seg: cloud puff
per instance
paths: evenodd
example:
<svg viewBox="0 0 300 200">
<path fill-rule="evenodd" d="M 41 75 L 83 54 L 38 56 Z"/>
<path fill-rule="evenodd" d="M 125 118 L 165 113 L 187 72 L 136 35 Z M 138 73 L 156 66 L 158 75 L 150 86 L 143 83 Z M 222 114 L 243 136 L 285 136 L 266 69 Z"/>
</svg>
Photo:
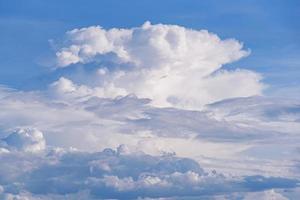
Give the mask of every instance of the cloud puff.
<svg viewBox="0 0 300 200">
<path fill-rule="evenodd" d="M 28 129 L 20 129 L 12 133 L 2 140 L 6 143 L 7 147 L 10 149 L 34 153 L 35 152 L 39 152 L 45 149 L 45 140 L 43 136 L 43 133 L 41 132 L 36 129 L 30 129 L 26 128 Z"/>
<path fill-rule="evenodd" d="M 153 25 L 147 22 L 140 27 L 128 29 L 112 29 L 106 30 L 98 26 L 94 26 L 86 28 L 77 29 L 67 32 L 65 44 L 56 54 L 59 67 L 66 67 L 72 64 L 80 63 L 85 64 L 94 62 L 100 65 L 96 73 L 100 81 L 98 81 L 102 97 L 114 97 L 121 95 L 133 93 L 139 97 L 152 99 L 152 104 L 159 106 L 172 106 L 189 109 L 200 109 L 204 104 L 227 98 L 251 96 L 260 94 L 265 86 L 260 82 L 262 78 L 259 74 L 246 70 L 238 70 L 232 71 L 220 70 L 224 64 L 230 63 L 248 55 L 249 51 L 243 50 L 243 45 L 234 39 L 221 40 L 217 35 L 210 33 L 205 30 L 194 30 L 174 25 L 165 25 L 161 24 Z"/>
<path fill-rule="evenodd" d="M 142 27 L 127 29 L 114 29 L 106 30 L 98 26 L 94 26 L 86 28 L 77 29 L 67 32 L 67 42 L 69 46 L 64 48 L 57 52 L 58 66 L 63 67 L 80 62 L 87 63 L 97 59 L 97 55 L 103 55 L 112 53 L 117 57 L 119 62 L 128 62 L 133 63 L 139 67 L 159 68 L 168 66 L 174 70 L 181 68 L 200 68 L 203 75 L 208 75 L 212 72 L 221 67 L 220 65 L 234 61 L 249 54 L 247 51 L 242 50 L 242 45 L 234 39 L 222 40 L 214 34 L 210 33 L 205 30 L 198 31 L 189 29 L 175 25 L 164 25 L 162 24 L 152 25 L 147 21 Z"/>
</svg>

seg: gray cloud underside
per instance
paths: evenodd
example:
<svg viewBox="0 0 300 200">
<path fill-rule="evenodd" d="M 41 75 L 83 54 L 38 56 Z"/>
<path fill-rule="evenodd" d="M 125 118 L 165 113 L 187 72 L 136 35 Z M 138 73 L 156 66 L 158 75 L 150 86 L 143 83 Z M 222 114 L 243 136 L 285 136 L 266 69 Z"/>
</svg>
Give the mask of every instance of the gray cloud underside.
<svg viewBox="0 0 300 200">
<path fill-rule="evenodd" d="M 257 191 L 261 191 L 273 188 L 294 188 L 298 185 L 298 180 L 275 177 L 252 176 L 240 177 L 233 177 L 225 176 L 214 171 L 210 172 L 206 172 L 200 167 L 198 163 L 190 159 L 176 157 L 171 155 L 161 156 L 152 156 L 141 153 L 130 154 L 122 152 L 122 147 L 117 151 L 110 149 L 106 149 L 102 152 L 88 153 L 69 150 L 55 149 L 49 150 L 40 154 L 25 154 L 21 152 L 14 152 L 2 154 L 0 158 L 2 165 L 0 172 L 1 187 L 3 191 L 2 197 L 26 192 L 36 196 L 49 194 L 61 196 L 74 194 L 81 192 L 87 196 L 84 198 L 93 198 L 97 199 L 101 198 L 134 199 L 140 197 L 149 197 L 153 198 L 164 197 L 189 197 L 198 196 L 203 198 L 207 196 L 227 195 L 238 192 L 241 193 Z"/>
</svg>

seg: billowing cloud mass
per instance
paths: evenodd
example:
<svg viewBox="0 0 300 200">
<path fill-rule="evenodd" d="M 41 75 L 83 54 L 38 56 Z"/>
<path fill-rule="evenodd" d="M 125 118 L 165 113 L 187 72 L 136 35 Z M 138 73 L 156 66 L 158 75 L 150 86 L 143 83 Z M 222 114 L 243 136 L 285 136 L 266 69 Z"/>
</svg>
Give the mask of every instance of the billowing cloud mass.
<svg viewBox="0 0 300 200">
<path fill-rule="evenodd" d="M 113 97 L 132 93 L 141 98 L 151 98 L 153 105 L 162 107 L 171 106 L 188 109 L 201 109 L 203 105 L 227 98 L 252 96 L 261 94 L 264 86 L 261 82 L 262 76 L 252 71 L 238 69 L 233 71 L 221 69 L 225 64 L 233 62 L 249 55 L 249 51 L 243 49 L 243 45 L 235 39 L 222 40 L 216 35 L 205 30 L 194 30 L 174 25 L 152 24 L 148 21 L 140 27 L 128 29 L 112 29 L 106 30 L 99 26 L 77 29 L 67 32 L 65 41 L 62 48 L 56 54 L 58 67 L 67 67 L 79 63 L 85 64 L 92 63 L 98 63 L 99 67 L 97 71 L 99 83 L 96 93 L 104 97 Z M 63 84 L 61 79 L 59 85 Z M 84 90 L 82 95 L 86 95 Z"/>
<path fill-rule="evenodd" d="M 41 132 L 35 129 L 20 129 L 3 139 L 9 149 L 18 150 L 28 152 L 37 152 L 45 149 L 45 141 Z"/>
<path fill-rule="evenodd" d="M 6 199 L 21 199 L 27 197 L 30 199 L 34 198 L 45 199 L 71 199 L 75 198 L 88 199 L 133 199 L 149 197 L 152 198 L 176 196 L 181 197 L 200 197 L 224 195 L 230 197 L 235 192 L 239 192 L 239 196 L 244 196 L 246 192 L 264 190 L 275 188 L 293 188 L 300 182 L 296 180 L 284 178 L 256 176 L 235 177 L 231 176 L 225 176 L 215 171 L 206 172 L 201 168 L 197 162 L 191 159 L 177 157 L 173 155 L 155 156 L 148 155 L 141 152 L 128 152 L 126 145 L 121 145 L 115 150 L 107 148 L 100 152 L 89 153 L 70 149 L 66 150 L 58 148 L 48 148 L 37 154 L 23 154 L 23 152 L 6 152 L 0 154 L 0 159 L 2 166 L 0 169 L 0 179 L 1 185 L 0 197 Z"/>
<path fill-rule="evenodd" d="M 147 22 L 140 27 L 125 29 L 105 29 L 98 26 L 72 30 L 66 33 L 65 39 L 59 46 L 56 53 L 57 64 L 55 69 L 43 78 L 53 81 L 38 90 L 25 91 L 15 90 L 0 86 L 0 199 L 10 200 L 15 199 L 19 200 L 128 199 L 296 199 L 300 196 L 300 166 L 299 155 L 300 105 L 299 100 L 261 96 L 264 86 L 261 75 L 252 71 L 240 69 L 228 70 L 223 66 L 249 55 L 249 50 L 244 50 L 242 44 L 234 39 L 221 39 L 217 36 L 204 30 L 194 30 L 174 25 L 152 24 Z"/>
</svg>

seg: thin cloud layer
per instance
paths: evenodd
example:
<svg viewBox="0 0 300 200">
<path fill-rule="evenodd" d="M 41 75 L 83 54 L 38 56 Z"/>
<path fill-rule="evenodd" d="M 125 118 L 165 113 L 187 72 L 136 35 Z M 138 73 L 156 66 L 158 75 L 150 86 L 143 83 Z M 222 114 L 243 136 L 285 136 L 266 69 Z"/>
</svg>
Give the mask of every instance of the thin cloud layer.
<svg viewBox="0 0 300 200">
<path fill-rule="evenodd" d="M 243 49 L 243 45 L 234 39 L 222 40 L 216 35 L 205 30 L 193 30 L 175 25 L 151 24 L 147 22 L 140 27 L 128 29 L 112 29 L 106 30 L 98 26 L 72 30 L 66 33 L 66 40 L 56 54 L 58 67 L 68 67 L 78 63 L 86 64 L 91 63 L 99 63 L 96 73 L 99 79 L 97 87 L 101 88 L 103 97 L 113 97 L 132 93 L 141 98 L 151 98 L 153 105 L 162 107 L 169 106 L 188 109 L 201 109 L 203 105 L 227 98 L 252 96 L 261 94 L 264 86 L 261 82 L 262 76 L 252 71 L 244 70 L 229 71 L 222 69 L 224 64 L 231 63 L 248 55 L 249 51 Z"/>
</svg>

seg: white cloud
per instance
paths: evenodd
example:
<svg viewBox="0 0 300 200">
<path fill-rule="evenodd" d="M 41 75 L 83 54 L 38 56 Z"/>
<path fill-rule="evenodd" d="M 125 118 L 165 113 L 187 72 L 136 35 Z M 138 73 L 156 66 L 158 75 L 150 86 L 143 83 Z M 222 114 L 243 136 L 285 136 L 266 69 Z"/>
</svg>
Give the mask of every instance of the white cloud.
<svg viewBox="0 0 300 200">
<path fill-rule="evenodd" d="M 247 194 L 245 195 L 244 200 L 250 200 L 254 199 L 259 200 L 288 200 L 288 198 L 284 196 L 278 192 L 277 192 L 274 190 L 269 190 L 262 192 L 258 192 Z"/>
<path fill-rule="evenodd" d="M 114 53 L 118 57 L 120 62 L 128 62 L 133 63 L 139 67 L 159 68 L 168 66 L 174 70 L 181 68 L 200 68 L 203 75 L 208 75 L 212 72 L 221 67 L 220 65 L 234 61 L 248 55 L 249 52 L 242 50 L 242 44 L 233 39 L 222 40 L 217 36 L 204 30 L 199 31 L 185 28 L 175 25 L 164 25 L 162 24 L 152 25 L 147 21 L 143 26 L 130 29 L 114 29 L 106 30 L 99 26 L 94 26 L 86 28 L 77 29 L 67 32 L 67 42 L 69 46 L 63 48 L 57 52 L 58 65 L 64 67 L 79 62 L 86 63 L 95 60 L 97 55 L 104 55 L 110 53 Z"/>
<path fill-rule="evenodd" d="M 243 70 L 229 71 L 223 70 L 215 74 L 214 73 L 222 68 L 224 64 L 230 63 L 248 55 L 249 51 L 243 50 L 243 45 L 234 39 L 221 40 L 217 35 L 210 33 L 205 30 L 194 30 L 174 25 L 165 25 L 161 24 L 153 25 L 147 21 L 143 26 L 129 29 L 112 29 L 106 30 L 98 26 L 72 30 L 67 32 L 65 46 L 60 49 L 57 53 L 58 67 L 66 67 L 71 64 L 96 62 L 102 64 L 106 63 L 107 67 L 99 67 L 98 74 L 99 83 L 97 96 L 108 97 L 115 97 L 119 95 L 129 94 L 133 93 L 139 97 L 152 99 L 152 104 L 158 106 L 174 106 L 179 108 L 194 109 L 201 109 L 203 105 L 209 103 L 227 98 L 251 96 L 261 94 L 264 86 L 261 82 L 262 77 L 255 72 Z M 113 88 L 114 92 L 102 92 L 105 91 L 112 91 Z"/>
<path fill-rule="evenodd" d="M 49 86 L 49 90 L 52 95 L 56 98 L 62 98 L 66 100 L 68 99 L 72 100 L 76 99 L 80 101 L 89 99 L 89 98 L 93 96 L 100 97 L 104 97 L 111 98 L 119 96 L 126 95 L 126 91 L 124 89 L 120 88 L 116 88 L 113 84 L 107 85 L 105 86 L 107 87 L 96 87 L 92 88 L 85 85 L 77 85 L 67 78 L 61 77 L 59 80 L 53 83 Z"/>
<path fill-rule="evenodd" d="M 36 129 L 30 129 L 26 128 L 28 129 L 20 129 L 12 133 L 2 140 L 6 143 L 8 149 L 10 149 L 22 151 L 36 153 L 34 152 L 39 152 L 45 149 L 45 139 L 44 141 L 43 133 L 39 131 Z"/>
</svg>

